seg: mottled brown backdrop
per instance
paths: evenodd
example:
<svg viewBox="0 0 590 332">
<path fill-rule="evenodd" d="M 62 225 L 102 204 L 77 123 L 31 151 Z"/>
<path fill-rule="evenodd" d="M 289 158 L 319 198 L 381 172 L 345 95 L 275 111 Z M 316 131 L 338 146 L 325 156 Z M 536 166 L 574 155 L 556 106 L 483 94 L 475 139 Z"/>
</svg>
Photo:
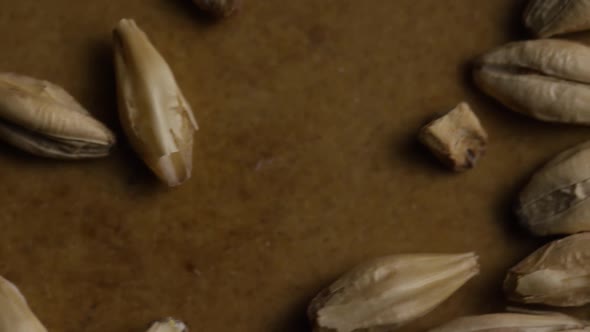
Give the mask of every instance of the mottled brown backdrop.
<svg viewBox="0 0 590 332">
<path fill-rule="evenodd" d="M 170 315 L 184 320 L 196 331 L 232 332 L 236 331 L 291 332 L 308 330 L 305 320 L 306 303 L 326 284 L 364 259 L 393 253 L 477 251 L 481 256 L 482 273 L 431 315 L 407 327 L 406 331 L 422 331 L 458 315 L 492 312 L 506 307 L 500 287 L 505 271 L 544 241 L 532 239 L 517 227 L 511 209 L 516 194 L 533 170 L 556 153 L 590 137 L 588 128 L 540 123 L 512 113 L 476 91 L 470 79 L 468 61 L 492 47 L 527 36 L 519 23 L 524 1 L 422 0 L 349 0 L 247 1 L 238 16 L 216 23 L 200 15 L 187 0 L 52 0 L 0 0 L 0 69 L 47 79 L 63 86 L 118 133 L 119 145 L 109 158 L 84 162 L 64 162 L 39 159 L 0 144 L 0 273 L 19 285 L 42 321 L 54 332 L 141 332 L 151 320 Z M 161 186 L 131 151 L 117 123 L 113 67 L 111 57 L 111 29 L 120 18 L 134 17 L 169 61 L 202 127 L 196 137 L 193 180 L 172 191 Z M 435 114 L 450 109 L 462 99 L 470 102 L 492 137 L 488 153 L 476 170 L 458 175 L 444 171 L 414 139 L 420 126 Z"/>
</svg>

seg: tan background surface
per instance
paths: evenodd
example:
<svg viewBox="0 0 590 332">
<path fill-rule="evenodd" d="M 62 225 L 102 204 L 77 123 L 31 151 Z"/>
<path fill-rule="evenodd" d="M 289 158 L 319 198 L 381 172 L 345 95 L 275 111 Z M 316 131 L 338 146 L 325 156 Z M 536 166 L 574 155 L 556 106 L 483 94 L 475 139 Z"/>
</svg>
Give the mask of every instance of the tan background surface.
<svg viewBox="0 0 590 332">
<path fill-rule="evenodd" d="M 185 320 L 196 331 L 307 331 L 304 311 L 309 298 L 336 277 L 367 258 L 394 253 L 476 251 L 481 255 L 482 273 L 435 312 L 405 329 L 418 332 L 458 315 L 491 312 L 505 307 L 500 288 L 505 270 L 542 243 L 519 231 L 510 210 L 515 194 L 536 167 L 561 150 L 590 137 L 590 131 L 581 127 L 548 125 L 513 114 L 476 91 L 469 80 L 467 61 L 496 45 L 526 36 L 518 21 L 524 2 L 511 0 L 476 1 L 470 0 L 351 0 L 247 1 L 242 13 L 216 25 L 199 15 L 187 0 L 0 1 L 0 69 L 47 79 L 65 87 L 97 116 L 118 132 L 120 143 L 110 158 L 86 162 L 57 162 L 32 157 L 0 145 L 0 273 L 19 285 L 36 313 L 52 332 L 140 332 L 153 319 L 171 315 Z M 193 180 L 176 190 L 161 187 L 128 147 L 117 123 L 110 36 L 112 27 L 121 17 L 134 17 L 171 64 L 202 128 L 196 136 Z M 463 99 L 470 101 L 492 137 L 488 154 L 476 170 L 458 176 L 444 171 L 415 141 L 416 130 L 435 113 L 446 111 Z"/>
</svg>

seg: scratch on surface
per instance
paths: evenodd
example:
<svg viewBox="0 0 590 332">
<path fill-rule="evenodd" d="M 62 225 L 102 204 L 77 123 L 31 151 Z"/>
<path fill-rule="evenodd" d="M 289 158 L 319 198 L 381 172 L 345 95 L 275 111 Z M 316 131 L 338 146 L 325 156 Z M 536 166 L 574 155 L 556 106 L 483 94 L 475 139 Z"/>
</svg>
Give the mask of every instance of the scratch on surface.
<svg viewBox="0 0 590 332">
<path fill-rule="evenodd" d="M 261 171 L 261 170 L 270 166 L 271 166 L 274 160 L 274 158 L 269 158 L 265 159 L 260 159 L 256 164 L 254 169 L 256 170 L 254 171 Z"/>
</svg>

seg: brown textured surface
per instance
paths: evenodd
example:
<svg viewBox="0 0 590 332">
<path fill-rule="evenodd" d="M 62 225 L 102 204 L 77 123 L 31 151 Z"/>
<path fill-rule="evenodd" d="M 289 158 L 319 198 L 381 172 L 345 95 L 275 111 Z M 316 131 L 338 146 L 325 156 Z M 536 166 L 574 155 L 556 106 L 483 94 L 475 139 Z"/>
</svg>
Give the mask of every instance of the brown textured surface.
<svg viewBox="0 0 590 332">
<path fill-rule="evenodd" d="M 247 1 L 239 15 L 215 24 L 206 20 L 186 0 L 0 1 L 0 68 L 52 81 L 65 87 L 97 116 L 119 132 L 120 145 L 110 158 L 86 162 L 54 162 L 31 157 L 0 145 L 0 181 L 4 190 L 0 198 L 0 273 L 18 284 L 43 322 L 53 331 L 118 332 L 141 331 L 150 320 L 169 315 L 184 319 L 196 331 L 261 331 L 284 332 L 307 330 L 304 314 L 307 301 L 338 275 L 367 258 L 399 252 L 479 252 L 483 273 L 431 315 L 406 328 L 418 332 L 460 314 L 491 312 L 506 306 L 499 289 L 505 270 L 542 243 L 519 232 L 510 210 L 515 194 L 535 168 L 561 150 L 590 137 L 588 128 L 542 124 L 510 112 L 477 92 L 468 79 L 467 62 L 488 49 L 523 36 L 519 20 L 524 1 L 420 0 Z M 196 139 L 193 180 L 176 190 L 163 189 L 131 152 L 117 126 L 110 42 L 111 27 L 122 17 L 134 17 L 171 64 L 201 126 Z M 492 138 L 488 153 L 475 170 L 458 175 L 448 173 L 414 141 L 418 129 L 437 112 L 445 112 L 464 99 L 470 102 Z"/>
</svg>

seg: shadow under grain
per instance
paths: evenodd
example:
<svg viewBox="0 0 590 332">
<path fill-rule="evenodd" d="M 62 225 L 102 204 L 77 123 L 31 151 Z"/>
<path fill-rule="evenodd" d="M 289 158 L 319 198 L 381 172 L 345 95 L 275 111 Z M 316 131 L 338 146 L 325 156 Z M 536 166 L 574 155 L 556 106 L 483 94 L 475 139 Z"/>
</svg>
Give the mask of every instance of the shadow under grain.
<svg viewBox="0 0 590 332">
<path fill-rule="evenodd" d="M 503 24 L 501 26 L 505 28 L 505 33 L 513 39 L 518 40 L 530 39 L 531 35 L 524 25 L 523 20 L 523 14 L 528 4 L 529 0 L 520 0 L 512 2 L 506 12 L 510 14 L 505 17 L 507 21 Z"/>
<path fill-rule="evenodd" d="M 493 214 L 496 214 L 495 220 L 501 220 L 505 235 L 515 241 L 526 241 L 531 238 L 530 234 L 521 226 L 515 212 L 517 199 L 520 192 L 528 182 L 533 172 L 513 181 L 511 187 L 506 192 L 499 196 L 499 199 L 494 204 Z"/>
<path fill-rule="evenodd" d="M 412 165 L 430 173 L 433 173 L 446 176 L 455 174 L 450 170 L 439 160 L 435 156 L 427 147 L 418 140 L 417 136 L 419 129 L 416 130 L 416 135 L 405 138 L 401 145 L 396 140 L 393 146 L 393 153 L 391 153 L 392 161 L 394 162 L 402 156 L 408 160 Z"/>
<path fill-rule="evenodd" d="M 311 299 L 300 299 L 296 304 L 291 307 L 289 312 L 285 315 L 277 320 L 273 325 L 271 332 L 289 332 L 312 331 L 307 317 L 307 307 Z"/>
<path fill-rule="evenodd" d="M 90 111 L 97 119 L 104 123 L 119 136 L 121 132 L 118 119 L 116 91 L 116 82 L 113 58 L 113 49 L 110 39 L 100 39 L 92 42 L 89 46 L 90 51 L 88 61 L 88 71 L 91 78 L 87 81 L 88 89 L 84 99 L 91 108 Z"/>
<path fill-rule="evenodd" d="M 161 0 L 160 3 L 165 8 L 180 14 L 186 18 L 191 20 L 202 27 L 207 27 L 211 26 L 215 24 L 223 18 L 214 18 L 200 10 L 197 7 L 192 0 Z"/>
</svg>

